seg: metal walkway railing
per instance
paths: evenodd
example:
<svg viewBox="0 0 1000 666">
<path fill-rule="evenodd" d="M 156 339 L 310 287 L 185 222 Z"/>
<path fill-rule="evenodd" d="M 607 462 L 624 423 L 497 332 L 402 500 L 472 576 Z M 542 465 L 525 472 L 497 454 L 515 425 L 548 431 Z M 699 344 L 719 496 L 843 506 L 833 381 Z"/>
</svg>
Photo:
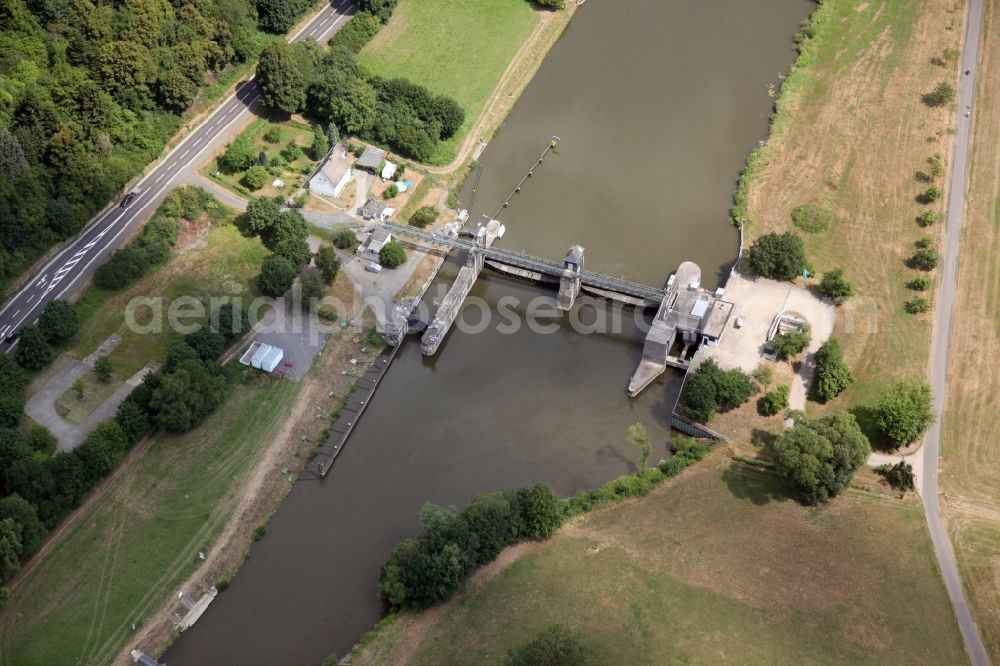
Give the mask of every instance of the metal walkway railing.
<svg viewBox="0 0 1000 666">
<path fill-rule="evenodd" d="M 450 236 L 428 232 L 414 227 L 388 222 L 384 226 L 392 233 L 412 238 L 427 243 L 447 246 L 451 248 L 482 254 L 485 258 L 517 268 L 533 271 L 556 277 L 562 276 L 565 268 L 562 264 L 512 250 L 483 247 L 474 242 Z M 666 291 L 620 278 L 609 276 L 591 271 L 580 270 L 581 282 L 585 285 L 659 303 L 664 297 Z"/>
</svg>

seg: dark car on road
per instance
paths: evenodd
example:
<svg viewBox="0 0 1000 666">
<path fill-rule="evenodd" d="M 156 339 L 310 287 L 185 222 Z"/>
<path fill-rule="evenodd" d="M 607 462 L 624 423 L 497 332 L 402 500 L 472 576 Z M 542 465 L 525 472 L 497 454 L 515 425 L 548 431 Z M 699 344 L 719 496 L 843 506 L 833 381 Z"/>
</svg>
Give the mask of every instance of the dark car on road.
<svg viewBox="0 0 1000 666">
<path fill-rule="evenodd" d="M 120 204 L 122 208 L 126 208 L 130 206 L 135 199 L 139 194 L 139 190 L 133 190 L 127 193 Z"/>
<path fill-rule="evenodd" d="M 4 337 L 3 341 L 8 344 L 12 344 L 18 339 L 19 335 L 19 331 L 16 330 L 9 333 Z"/>
</svg>

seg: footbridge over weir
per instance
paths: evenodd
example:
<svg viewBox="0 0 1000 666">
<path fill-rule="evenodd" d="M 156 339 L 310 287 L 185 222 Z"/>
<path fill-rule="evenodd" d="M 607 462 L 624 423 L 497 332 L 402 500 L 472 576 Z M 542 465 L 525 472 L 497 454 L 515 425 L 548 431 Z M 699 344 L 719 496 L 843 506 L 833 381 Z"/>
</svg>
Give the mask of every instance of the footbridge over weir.
<svg viewBox="0 0 1000 666">
<path fill-rule="evenodd" d="M 490 237 L 490 225 L 481 228 L 486 232 L 474 240 L 467 240 L 454 236 L 429 232 L 410 226 L 387 222 L 382 225 L 391 233 L 399 237 L 407 237 L 424 243 L 444 246 L 481 256 L 484 263 L 490 264 L 502 271 L 530 279 L 540 280 L 546 277 L 563 279 L 568 271 L 578 278 L 581 286 L 603 296 L 621 301 L 630 305 L 644 307 L 658 307 L 665 294 L 665 290 L 583 269 L 583 248 L 577 245 L 572 247 L 563 263 L 559 263 L 512 250 L 491 247 L 492 242 L 497 236 Z"/>
<path fill-rule="evenodd" d="M 683 262 L 663 289 L 584 270 L 584 247 L 572 245 L 561 264 L 515 251 L 493 248 L 492 244 L 504 231 L 497 219 L 476 230 L 474 240 L 465 240 L 451 234 L 438 234 L 407 226 L 386 222 L 383 226 L 392 234 L 421 242 L 466 251 L 466 260 L 421 339 L 422 354 L 434 355 L 457 317 L 463 303 L 486 263 L 504 273 L 535 281 L 559 282 L 557 305 L 563 311 L 571 309 L 581 289 L 635 307 L 658 307 L 657 312 L 645 340 L 642 358 L 628 385 L 629 395 L 636 396 L 669 366 L 685 369 L 701 344 L 718 345 L 731 316 L 733 304 L 722 299 L 723 291 L 709 292 L 700 287 L 701 269 L 693 262 Z M 384 336 L 394 344 L 399 344 L 408 329 L 408 310 L 398 309 Z"/>
</svg>

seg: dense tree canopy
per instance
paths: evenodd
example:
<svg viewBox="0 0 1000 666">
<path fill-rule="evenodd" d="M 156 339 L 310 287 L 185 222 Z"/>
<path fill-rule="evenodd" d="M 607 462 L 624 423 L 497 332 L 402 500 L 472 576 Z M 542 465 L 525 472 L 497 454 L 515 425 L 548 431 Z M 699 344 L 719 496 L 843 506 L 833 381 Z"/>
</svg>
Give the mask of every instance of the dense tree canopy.
<svg viewBox="0 0 1000 666">
<path fill-rule="evenodd" d="M 814 383 L 814 393 L 819 400 L 824 402 L 832 399 L 845 390 L 854 380 L 852 373 L 844 362 L 841 347 L 835 339 L 829 339 L 816 351 L 815 358 L 816 369 Z"/>
<path fill-rule="evenodd" d="M 878 400 L 875 406 L 875 420 L 884 435 L 895 448 L 917 440 L 934 421 L 931 390 L 927 384 L 912 382 L 900 382 L 895 385 Z"/>
<path fill-rule="evenodd" d="M 801 275 L 806 266 L 806 258 L 804 246 L 801 238 L 790 232 L 782 234 L 769 233 L 763 235 L 755 241 L 746 254 L 747 261 L 752 271 L 761 276 L 779 280 L 793 280 Z"/>
<path fill-rule="evenodd" d="M 783 432 L 770 445 L 773 459 L 777 469 L 792 481 L 806 502 L 812 504 L 824 502 L 835 496 L 849 484 L 854 473 L 867 460 L 871 446 L 852 415 L 844 412 L 834 412 L 815 420 L 798 418 L 793 427 Z"/>
<path fill-rule="evenodd" d="M 738 369 L 723 371 L 712 358 L 701 364 L 688 375 L 680 401 L 680 411 L 683 415 L 701 422 L 708 422 L 716 412 L 732 409 L 748 401 L 754 388 L 750 377 Z"/>
<path fill-rule="evenodd" d="M 421 608 L 441 602 L 453 594 L 461 582 L 475 567 L 490 561 L 505 547 L 526 539 L 542 539 L 550 537 L 564 520 L 559 500 L 548 486 L 540 484 L 508 493 L 484 495 L 476 499 L 461 513 L 428 504 L 420 513 L 425 532 L 418 538 L 405 541 L 397 546 L 383 565 L 380 578 L 379 594 L 393 608 Z"/>
<path fill-rule="evenodd" d="M 80 319 L 74 305 L 65 300 L 57 299 L 47 304 L 40 316 L 38 324 L 39 329 L 49 341 L 54 342 L 67 339 L 76 333 L 80 325 Z"/>
<path fill-rule="evenodd" d="M 23 270 L 52 244 L 75 233 L 155 157 L 180 125 L 179 114 L 190 106 L 209 71 L 218 72 L 235 62 L 255 57 L 265 40 L 257 25 L 283 33 L 311 4 L 310 0 L 219 0 L 123 0 L 116 2 L 49 0 L 8 0 L 0 11 L 0 172 L 0 283 Z"/>
</svg>

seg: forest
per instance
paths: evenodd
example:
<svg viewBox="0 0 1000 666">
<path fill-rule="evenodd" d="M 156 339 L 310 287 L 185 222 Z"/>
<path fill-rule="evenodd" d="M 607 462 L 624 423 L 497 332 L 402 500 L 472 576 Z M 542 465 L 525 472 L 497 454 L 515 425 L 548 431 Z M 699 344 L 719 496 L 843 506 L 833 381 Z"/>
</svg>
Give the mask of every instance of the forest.
<svg viewBox="0 0 1000 666">
<path fill-rule="evenodd" d="M 5 287 L 53 244 L 78 232 L 99 209 L 119 195 L 124 185 L 160 154 L 165 144 L 181 125 L 181 114 L 193 104 L 202 86 L 213 81 L 218 73 L 241 62 L 253 62 L 273 34 L 285 33 L 312 4 L 311 0 L 39 0 L 5 0 L 0 5 L 0 285 Z"/>
</svg>

